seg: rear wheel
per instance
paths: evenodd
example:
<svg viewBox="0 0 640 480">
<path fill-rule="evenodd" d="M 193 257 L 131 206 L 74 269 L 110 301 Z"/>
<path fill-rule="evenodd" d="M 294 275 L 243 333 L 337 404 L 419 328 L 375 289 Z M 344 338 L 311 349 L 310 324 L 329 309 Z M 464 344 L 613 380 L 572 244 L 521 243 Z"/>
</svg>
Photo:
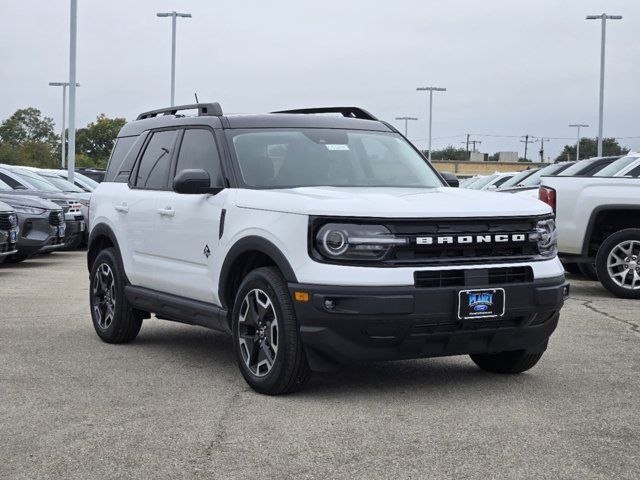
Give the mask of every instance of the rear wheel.
<svg viewBox="0 0 640 480">
<path fill-rule="evenodd" d="M 528 353 L 521 350 L 517 351 L 502 352 L 493 354 L 473 354 L 469 356 L 475 364 L 482 369 L 491 373 L 510 374 L 518 374 L 528 370 L 537 364 L 544 352 L 534 353 Z"/>
<path fill-rule="evenodd" d="M 263 267 L 250 272 L 243 281 L 237 293 L 233 308 L 232 325 L 235 357 L 243 376 L 249 385 L 259 393 L 274 395 L 288 393 L 302 387 L 308 378 L 309 369 L 303 349 L 297 321 L 290 296 L 286 284 L 279 271 L 272 267 Z"/>
<path fill-rule="evenodd" d="M 602 285 L 615 295 L 622 298 L 640 299 L 640 229 L 625 229 L 611 235 L 600 246 L 596 259 L 597 273 Z"/>
<path fill-rule="evenodd" d="M 82 234 L 77 234 L 76 236 L 72 238 L 72 240 L 63 247 L 62 250 L 69 251 L 78 249 L 81 245 L 83 240 Z"/>
<path fill-rule="evenodd" d="M 117 253 L 113 248 L 108 248 L 101 251 L 97 256 L 91 269 L 90 298 L 91 314 L 94 327 L 99 337 L 107 343 L 126 343 L 135 339 L 141 327 L 144 313 L 133 308 L 126 298 L 124 289 L 126 284 L 126 279 L 123 268 Z"/>
</svg>

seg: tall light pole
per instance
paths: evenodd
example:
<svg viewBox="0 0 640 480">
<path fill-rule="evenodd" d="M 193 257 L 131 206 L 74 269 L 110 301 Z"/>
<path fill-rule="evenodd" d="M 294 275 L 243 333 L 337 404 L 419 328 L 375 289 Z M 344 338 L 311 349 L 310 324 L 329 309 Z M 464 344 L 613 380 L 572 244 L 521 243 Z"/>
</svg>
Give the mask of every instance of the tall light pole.
<svg viewBox="0 0 640 480">
<path fill-rule="evenodd" d="M 69 72 L 69 145 L 68 168 L 68 173 L 67 177 L 69 182 L 74 183 L 75 159 L 75 124 L 76 102 L 76 90 L 77 86 L 76 75 L 76 53 L 77 15 L 77 0 L 70 0 L 70 49 Z"/>
<path fill-rule="evenodd" d="M 63 90 L 62 113 L 62 119 L 61 142 L 61 168 L 64 169 L 65 168 L 66 150 L 66 90 L 69 85 L 69 82 L 49 82 L 49 86 L 61 86 Z M 76 86 L 80 87 L 80 84 L 76 82 Z"/>
<path fill-rule="evenodd" d="M 403 116 L 401 117 L 395 117 L 396 120 L 404 120 L 405 124 L 404 132 L 404 136 L 407 137 L 408 133 L 408 121 L 412 120 L 413 121 L 418 120 L 418 118 L 414 117 Z"/>
<path fill-rule="evenodd" d="M 623 17 L 619 15 L 608 15 L 603 13 L 600 15 L 590 15 L 585 18 L 588 20 L 601 20 L 601 51 L 600 74 L 599 110 L 599 120 L 597 146 L 597 156 L 603 156 L 603 115 L 604 93 L 604 80 L 605 58 L 606 25 L 606 20 L 621 20 Z"/>
<path fill-rule="evenodd" d="M 433 95 L 433 91 L 446 91 L 446 88 L 438 87 L 418 87 L 416 91 L 429 91 L 429 119 L 428 142 L 428 161 L 431 162 L 432 148 L 432 117 Z"/>
<path fill-rule="evenodd" d="M 157 13 L 158 17 L 172 17 L 172 33 L 171 68 L 171 85 L 170 106 L 175 106 L 175 68 L 176 46 L 176 21 L 178 17 L 186 18 L 190 18 L 193 16 L 189 13 L 179 13 L 175 11 L 170 12 L 165 12 Z"/>
<path fill-rule="evenodd" d="M 577 128 L 577 134 L 576 155 L 576 161 L 580 160 L 579 152 L 580 146 L 580 141 L 581 137 L 580 134 L 580 130 L 583 126 L 584 127 L 586 128 L 590 126 L 586 124 L 570 124 L 569 127 L 576 128 Z M 599 147 L 600 149 L 600 145 L 599 143 Z M 599 156 L 601 156 L 600 153 Z"/>
</svg>

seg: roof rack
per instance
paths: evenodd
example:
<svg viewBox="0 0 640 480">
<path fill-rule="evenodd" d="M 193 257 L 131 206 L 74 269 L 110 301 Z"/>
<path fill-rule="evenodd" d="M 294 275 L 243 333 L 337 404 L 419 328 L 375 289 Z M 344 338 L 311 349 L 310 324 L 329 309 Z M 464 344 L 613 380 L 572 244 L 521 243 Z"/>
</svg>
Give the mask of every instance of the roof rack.
<svg viewBox="0 0 640 480">
<path fill-rule="evenodd" d="M 309 108 L 286 110 L 271 112 L 272 113 L 301 114 L 311 114 L 334 113 L 339 113 L 346 117 L 363 119 L 367 120 L 378 121 L 378 119 L 370 113 L 363 109 L 358 107 L 319 107 L 317 108 Z"/>
<path fill-rule="evenodd" d="M 217 103 L 201 103 L 168 107 L 149 111 L 139 114 L 136 120 L 151 118 L 155 117 L 161 114 L 164 115 L 176 115 L 178 111 L 187 110 L 191 110 L 198 109 L 198 116 L 222 116 L 223 114 L 220 104 L 216 102 Z"/>
</svg>

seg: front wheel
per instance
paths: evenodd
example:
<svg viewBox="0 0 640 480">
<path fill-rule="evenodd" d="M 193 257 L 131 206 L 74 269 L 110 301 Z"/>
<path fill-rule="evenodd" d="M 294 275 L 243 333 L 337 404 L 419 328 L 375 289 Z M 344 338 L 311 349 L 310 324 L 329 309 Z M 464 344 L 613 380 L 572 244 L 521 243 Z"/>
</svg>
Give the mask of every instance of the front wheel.
<svg viewBox="0 0 640 480">
<path fill-rule="evenodd" d="M 534 353 L 527 353 L 523 350 L 519 351 L 502 352 L 493 354 L 473 354 L 469 356 L 475 364 L 482 369 L 491 373 L 510 374 L 518 374 L 528 370 L 537 364 L 544 352 Z"/>
<path fill-rule="evenodd" d="M 604 287 L 619 298 L 640 299 L 640 229 L 631 228 L 619 231 L 611 235 L 603 242 L 598 251 L 596 262 L 598 277 Z"/>
<path fill-rule="evenodd" d="M 260 393 L 274 395 L 289 393 L 303 386 L 309 375 L 309 369 L 304 352 L 292 303 L 286 284 L 278 270 L 272 267 L 263 267 L 250 272 L 243 281 L 237 293 L 233 308 L 232 323 L 234 350 L 237 362 L 244 378 L 253 389 Z"/>
</svg>

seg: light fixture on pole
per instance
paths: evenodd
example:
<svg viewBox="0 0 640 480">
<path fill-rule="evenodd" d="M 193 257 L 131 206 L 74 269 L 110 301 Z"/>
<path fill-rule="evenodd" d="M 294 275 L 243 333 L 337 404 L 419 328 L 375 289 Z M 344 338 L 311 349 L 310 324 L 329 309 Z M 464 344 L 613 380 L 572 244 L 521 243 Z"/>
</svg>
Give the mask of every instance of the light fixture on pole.
<svg viewBox="0 0 640 480">
<path fill-rule="evenodd" d="M 432 145 L 432 117 L 433 95 L 433 91 L 446 91 L 446 88 L 438 87 L 418 87 L 416 91 L 429 91 L 429 118 L 428 141 L 428 159 L 431 163 Z"/>
<path fill-rule="evenodd" d="M 66 90 L 69 85 L 69 82 L 49 82 L 49 86 L 61 86 L 63 90 L 62 115 L 61 145 L 61 168 L 64 169 L 65 167 L 66 153 Z M 76 86 L 80 87 L 80 84 L 76 82 Z"/>
<path fill-rule="evenodd" d="M 76 59 L 77 43 L 76 39 L 77 29 L 77 0 L 70 0 L 70 46 L 69 69 L 69 134 L 68 171 L 67 178 L 69 182 L 74 183 L 75 162 L 75 124 L 76 102 L 76 90 L 77 86 L 76 77 Z"/>
<path fill-rule="evenodd" d="M 581 138 L 580 133 L 580 129 L 583 127 L 589 127 L 589 125 L 585 124 L 570 124 L 569 127 L 576 128 L 577 128 L 577 134 L 576 155 L 576 160 L 577 162 L 580 158 L 579 154 L 580 150 L 580 140 Z"/>
<path fill-rule="evenodd" d="M 588 20 L 601 20 L 601 50 L 600 73 L 599 109 L 599 119 L 597 145 L 597 156 L 603 156 L 603 115 L 604 93 L 604 80 L 605 58 L 606 25 L 606 20 L 621 20 L 623 17 L 619 15 L 608 15 L 603 13 L 600 15 L 590 15 L 585 18 Z"/>
<path fill-rule="evenodd" d="M 404 120 L 405 124 L 404 132 L 404 136 L 407 137 L 408 133 L 408 121 L 415 121 L 419 119 L 415 117 L 401 116 L 403 117 L 395 117 L 396 120 Z"/>
<path fill-rule="evenodd" d="M 157 17 L 172 17 L 172 38 L 171 61 L 171 83 L 170 106 L 175 106 L 175 68 L 176 46 L 176 21 L 178 17 L 185 18 L 190 18 L 193 16 L 189 13 L 179 13 L 175 11 L 170 12 L 163 12 L 157 13 Z"/>
</svg>

